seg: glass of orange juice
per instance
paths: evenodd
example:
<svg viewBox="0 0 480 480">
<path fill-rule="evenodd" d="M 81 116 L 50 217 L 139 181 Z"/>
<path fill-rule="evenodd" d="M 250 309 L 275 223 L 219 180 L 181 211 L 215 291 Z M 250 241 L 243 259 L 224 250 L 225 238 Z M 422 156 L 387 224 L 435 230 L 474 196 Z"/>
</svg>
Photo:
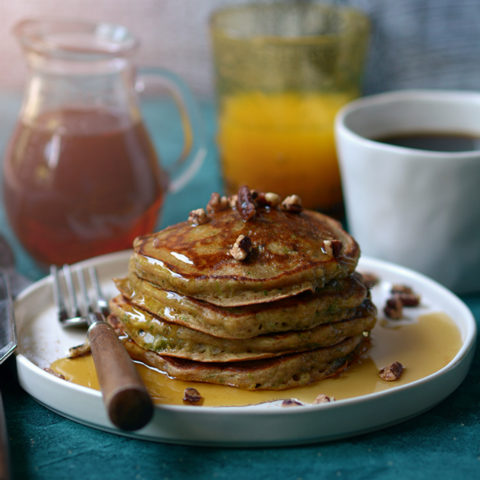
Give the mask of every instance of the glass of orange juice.
<svg viewBox="0 0 480 480">
<path fill-rule="evenodd" d="M 243 184 L 262 191 L 272 191 L 284 195 L 296 193 L 301 196 L 305 207 L 318 209 L 331 214 L 339 214 L 342 210 L 342 197 L 340 176 L 335 149 L 333 126 L 335 114 L 344 104 L 359 96 L 364 63 L 369 37 L 369 20 L 363 13 L 347 7 L 299 2 L 252 4 L 223 8 L 213 13 L 210 22 L 218 106 L 218 143 L 223 177 L 227 194 L 233 194 Z"/>
</svg>

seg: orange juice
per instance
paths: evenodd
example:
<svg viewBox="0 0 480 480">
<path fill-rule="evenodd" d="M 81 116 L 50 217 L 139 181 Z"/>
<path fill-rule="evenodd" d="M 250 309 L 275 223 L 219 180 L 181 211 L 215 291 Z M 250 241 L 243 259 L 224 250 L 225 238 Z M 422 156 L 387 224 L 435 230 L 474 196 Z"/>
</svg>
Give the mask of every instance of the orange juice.
<svg viewBox="0 0 480 480">
<path fill-rule="evenodd" d="M 301 195 L 305 208 L 316 208 L 331 212 L 342 203 L 340 176 L 335 150 L 333 124 L 336 113 L 343 105 L 358 96 L 358 92 L 304 93 L 299 92 L 268 94 L 256 92 L 234 94 L 224 98 L 220 109 L 218 142 L 220 151 L 223 175 L 227 191 L 231 195 L 243 184 L 262 191 L 273 191 L 285 196 L 294 193 Z"/>
</svg>

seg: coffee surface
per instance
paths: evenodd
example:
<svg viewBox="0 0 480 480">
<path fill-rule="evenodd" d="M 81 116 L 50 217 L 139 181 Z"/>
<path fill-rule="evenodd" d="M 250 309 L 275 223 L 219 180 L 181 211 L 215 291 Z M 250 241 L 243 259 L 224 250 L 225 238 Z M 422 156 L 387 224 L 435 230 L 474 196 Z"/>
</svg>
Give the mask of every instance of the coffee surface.
<svg viewBox="0 0 480 480">
<path fill-rule="evenodd" d="M 480 150 L 480 138 L 469 134 L 453 132 L 442 133 L 428 132 L 418 132 L 416 133 L 410 133 L 394 134 L 374 139 L 380 142 L 396 146 L 424 150 L 444 152 L 454 152 Z"/>
</svg>

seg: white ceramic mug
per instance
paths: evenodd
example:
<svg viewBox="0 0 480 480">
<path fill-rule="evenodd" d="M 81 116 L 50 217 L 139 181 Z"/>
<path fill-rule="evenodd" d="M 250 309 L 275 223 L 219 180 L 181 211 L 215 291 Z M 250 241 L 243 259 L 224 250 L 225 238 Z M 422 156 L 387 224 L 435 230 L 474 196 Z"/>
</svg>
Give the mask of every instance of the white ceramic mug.
<svg viewBox="0 0 480 480">
<path fill-rule="evenodd" d="M 457 292 L 464 293 L 480 290 L 480 150 L 457 152 L 442 152 L 401 147 L 379 142 L 374 139 L 400 134 L 425 133 L 458 133 L 480 137 L 480 93 L 459 91 L 409 90 L 387 93 L 359 99 L 344 107 L 337 115 L 335 129 L 349 229 L 359 243 L 363 254 L 391 261 L 422 272 Z"/>
</svg>

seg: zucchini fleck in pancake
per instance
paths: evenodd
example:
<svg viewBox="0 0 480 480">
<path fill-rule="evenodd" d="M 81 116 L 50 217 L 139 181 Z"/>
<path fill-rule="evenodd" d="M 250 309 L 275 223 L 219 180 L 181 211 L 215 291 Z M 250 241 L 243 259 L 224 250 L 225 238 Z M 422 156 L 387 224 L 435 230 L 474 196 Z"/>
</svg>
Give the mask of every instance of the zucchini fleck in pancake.
<svg viewBox="0 0 480 480">
<path fill-rule="evenodd" d="M 306 291 L 312 291 L 321 288 L 331 280 L 351 275 L 356 268 L 360 251 L 354 239 L 343 230 L 338 222 L 322 214 L 311 211 L 290 211 L 266 206 L 262 208 L 255 208 L 255 214 L 246 221 L 242 216 L 241 207 L 228 208 L 212 212 L 205 223 L 197 224 L 187 221 L 173 225 L 157 233 L 136 238 L 133 245 L 134 251 L 130 262 L 129 271 L 161 288 L 206 301 L 215 305 L 236 306 L 268 302 L 291 296 Z M 247 254 L 240 262 L 235 256 L 248 250 Z"/>
<path fill-rule="evenodd" d="M 115 280 L 117 288 L 130 303 L 170 322 L 178 324 L 215 336 L 235 339 L 250 338 L 257 335 L 285 331 L 310 329 L 321 324 L 338 321 L 353 315 L 357 307 L 361 305 L 367 295 L 367 289 L 358 274 L 332 281 L 325 287 L 315 292 L 307 292 L 274 302 L 235 307 L 221 307 L 174 292 L 163 290 L 131 273 L 129 277 Z"/>
<path fill-rule="evenodd" d="M 353 316 L 341 321 L 321 325 L 310 330 L 285 332 L 281 333 L 257 336 L 249 339 L 225 339 L 213 336 L 179 325 L 167 322 L 129 303 L 121 296 L 117 296 L 110 303 L 111 312 L 122 326 L 122 330 L 140 347 L 161 354 L 205 362 L 227 362 L 257 359 L 278 356 L 288 353 L 306 351 L 334 345 L 344 340 L 348 337 L 358 335 L 370 330 L 375 323 L 375 316 L 376 310 L 369 300 L 359 307 Z"/>
<path fill-rule="evenodd" d="M 213 193 L 206 209 L 192 210 L 187 221 L 173 225 L 159 232 L 136 238 L 126 277 L 114 280 L 120 294 L 110 301 L 111 313 L 109 321 L 118 332 L 131 356 L 162 371 L 169 376 L 186 381 L 222 384 L 250 390 L 261 389 L 279 390 L 305 385 L 339 373 L 369 347 L 369 333 L 376 323 L 376 309 L 370 299 L 370 293 L 361 276 L 355 272 L 360 253 L 358 244 L 336 221 L 322 214 L 302 209 L 300 198 L 294 194 L 282 200 L 277 194 L 257 192 L 243 186 L 236 195 L 227 198 Z"/>
</svg>

